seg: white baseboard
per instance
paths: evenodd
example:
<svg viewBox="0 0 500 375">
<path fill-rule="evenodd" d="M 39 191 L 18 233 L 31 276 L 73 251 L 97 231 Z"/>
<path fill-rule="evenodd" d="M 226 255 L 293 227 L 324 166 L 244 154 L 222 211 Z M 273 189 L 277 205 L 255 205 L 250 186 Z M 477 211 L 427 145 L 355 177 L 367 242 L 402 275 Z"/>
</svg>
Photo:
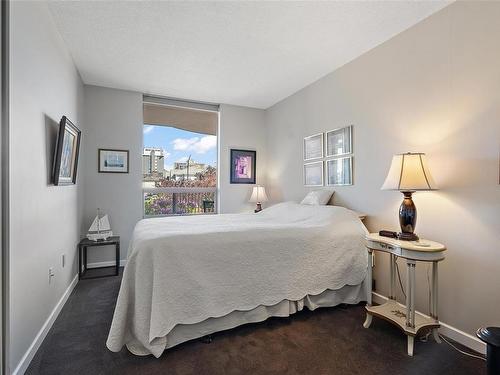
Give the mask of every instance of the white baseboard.
<svg viewBox="0 0 500 375">
<path fill-rule="evenodd" d="M 450 325 L 440 321 L 440 325 L 439 332 L 445 336 L 475 351 L 484 355 L 486 354 L 486 344 L 477 338 Z M 372 296 L 373 302 L 380 304 L 385 302 L 389 299 L 387 297 L 375 292 L 372 292 Z M 422 313 L 417 311 L 420 314 L 428 317 L 428 315 Z"/>
<path fill-rule="evenodd" d="M 101 262 L 88 263 L 86 267 L 90 269 L 92 268 L 107 267 L 111 267 L 116 265 L 115 261 L 105 261 Z M 121 259 L 120 262 L 120 266 L 123 267 L 124 267 L 127 261 L 126 259 Z"/>
<path fill-rule="evenodd" d="M 20 375 L 24 374 L 33 358 L 59 314 L 73 290 L 77 284 L 78 280 L 78 275 L 76 275 L 58 302 L 45 322 L 32 343 L 24 355 L 15 369 L 12 374 L 15 375 Z"/>
</svg>

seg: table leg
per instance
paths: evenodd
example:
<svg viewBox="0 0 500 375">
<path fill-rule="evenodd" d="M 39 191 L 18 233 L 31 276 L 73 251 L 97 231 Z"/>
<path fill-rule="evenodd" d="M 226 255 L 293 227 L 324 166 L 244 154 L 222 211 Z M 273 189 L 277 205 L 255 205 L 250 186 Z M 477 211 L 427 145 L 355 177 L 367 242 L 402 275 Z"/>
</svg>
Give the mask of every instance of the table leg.
<svg viewBox="0 0 500 375">
<path fill-rule="evenodd" d="M 407 309 L 406 324 L 408 327 L 415 328 L 415 265 L 415 261 L 411 260 L 407 260 L 407 268 L 406 297 Z M 407 335 L 407 351 L 409 356 L 413 356 L 414 346 L 414 336 L 410 335 Z"/>
<path fill-rule="evenodd" d="M 119 271 L 120 255 L 120 245 L 118 242 L 115 247 L 116 249 L 116 269 L 115 273 L 117 277 L 119 275 Z"/>
<path fill-rule="evenodd" d="M 371 306 L 372 304 L 372 250 L 368 248 L 368 266 L 366 280 L 367 306 Z M 366 318 L 364 323 L 363 324 L 364 328 L 369 328 L 371 324 L 372 320 L 372 315 L 367 312 Z"/>
<path fill-rule="evenodd" d="M 81 279 L 82 269 L 82 247 L 80 244 L 78 247 L 78 254 L 79 258 L 78 267 L 78 272 L 79 280 Z"/>
<path fill-rule="evenodd" d="M 416 270 L 416 265 L 414 261 L 411 266 L 411 293 L 411 325 L 414 329 L 415 325 L 415 296 L 416 282 L 415 278 Z"/>
<path fill-rule="evenodd" d="M 411 327 L 411 262 L 407 260 L 407 267 L 406 288 L 406 325 L 407 327 Z"/>
<path fill-rule="evenodd" d="M 87 264 L 88 266 L 87 257 L 87 246 L 84 246 L 83 249 L 84 265 L 84 271 L 87 271 Z"/>
<path fill-rule="evenodd" d="M 407 336 L 407 350 L 408 356 L 413 356 L 414 346 L 414 336 L 408 335 Z"/>
<path fill-rule="evenodd" d="M 390 292 L 389 299 L 395 299 L 394 280 L 394 255 L 392 254 L 390 254 Z"/>
<path fill-rule="evenodd" d="M 438 319 L 438 262 L 432 262 L 432 277 L 431 300 L 431 315 L 436 321 L 440 321 Z M 432 332 L 434 338 L 437 343 L 441 343 L 441 339 L 439 337 L 438 329 L 433 327 Z"/>
</svg>

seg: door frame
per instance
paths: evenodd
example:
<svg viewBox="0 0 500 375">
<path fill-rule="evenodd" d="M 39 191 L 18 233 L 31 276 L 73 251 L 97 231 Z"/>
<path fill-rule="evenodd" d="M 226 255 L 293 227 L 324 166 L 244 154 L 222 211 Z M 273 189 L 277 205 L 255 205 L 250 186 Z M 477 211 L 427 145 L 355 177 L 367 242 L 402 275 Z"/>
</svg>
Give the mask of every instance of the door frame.
<svg viewBox="0 0 500 375">
<path fill-rule="evenodd" d="M 1 23 L 0 32 L 1 54 L 0 65 L 0 79 L 1 83 L 0 96 L 0 117 L 1 121 L 0 132 L 0 176 L 1 188 L 0 209 L 1 213 L 0 218 L 0 243 L 1 247 L 0 270 L 0 279 L 1 289 L 0 302 L 1 306 L 0 311 L 1 318 L 0 333 L 1 337 L 0 346 L 0 375 L 5 375 L 10 374 L 9 363 L 9 249 L 9 150 L 9 129 L 10 125 L 9 108 L 9 70 L 9 53 L 10 49 L 9 42 L 10 38 L 9 33 L 10 0 L 2 0 L 0 8 L 0 17 Z"/>
</svg>

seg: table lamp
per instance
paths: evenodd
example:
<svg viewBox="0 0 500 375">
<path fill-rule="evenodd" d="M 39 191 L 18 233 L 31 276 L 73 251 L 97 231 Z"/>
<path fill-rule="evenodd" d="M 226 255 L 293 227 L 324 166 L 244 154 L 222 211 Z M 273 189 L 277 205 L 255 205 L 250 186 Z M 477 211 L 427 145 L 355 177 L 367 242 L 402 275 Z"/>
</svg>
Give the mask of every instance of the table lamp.
<svg viewBox="0 0 500 375">
<path fill-rule="evenodd" d="M 256 213 L 261 211 L 262 209 L 261 203 L 263 202 L 267 202 L 268 198 L 266 194 L 265 189 L 263 186 L 258 185 L 254 187 L 253 188 L 252 193 L 249 202 L 257 203 L 256 204 L 256 209 L 253 211 Z"/>
<path fill-rule="evenodd" d="M 399 219 L 402 232 L 397 235 L 400 240 L 414 241 L 419 239 L 414 232 L 416 224 L 417 212 L 416 207 L 412 199 L 412 193 L 419 191 L 436 190 L 437 187 L 430 173 L 426 163 L 425 154 L 421 153 L 409 153 L 394 155 L 392 161 L 388 174 L 381 189 L 384 190 L 398 190 L 404 194 L 404 199 L 399 209 Z"/>
</svg>

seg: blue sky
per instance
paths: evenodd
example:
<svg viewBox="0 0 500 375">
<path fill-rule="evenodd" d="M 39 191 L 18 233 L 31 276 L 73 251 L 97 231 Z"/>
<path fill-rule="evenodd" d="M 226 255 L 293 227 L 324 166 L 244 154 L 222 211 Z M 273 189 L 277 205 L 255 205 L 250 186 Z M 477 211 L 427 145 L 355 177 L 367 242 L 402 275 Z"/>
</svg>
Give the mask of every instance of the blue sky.
<svg viewBox="0 0 500 375">
<path fill-rule="evenodd" d="M 165 152 L 165 169 L 170 169 L 175 161 L 185 161 L 191 154 L 191 159 L 195 161 L 211 165 L 216 167 L 217 155 L 217 140 L 216 136 L 201 134 L 178 129 L 172 127 L 144 125 L 143 130 L 143 141 L 144 147 L 153 147 L 162 148 Z"/>
</svg>

